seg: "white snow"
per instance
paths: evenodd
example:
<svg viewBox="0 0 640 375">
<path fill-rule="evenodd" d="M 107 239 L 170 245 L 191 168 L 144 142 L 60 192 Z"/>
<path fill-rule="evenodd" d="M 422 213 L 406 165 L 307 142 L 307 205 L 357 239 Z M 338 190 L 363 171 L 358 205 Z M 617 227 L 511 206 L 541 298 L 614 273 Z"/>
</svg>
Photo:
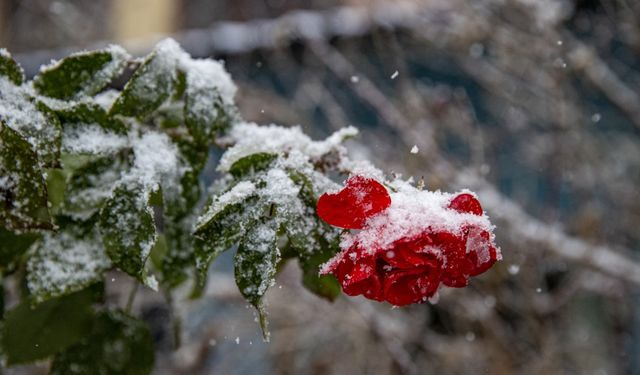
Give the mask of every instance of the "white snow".
<svg viewBox="0 0 640 375">
<path fill-rule="evenodd" d="M 27 266 L 27 286 L 37 300 L 81 289 L 90 284 L 101 279 L 102 273 L 112 266 L 105 253 L 101 241 L 91 237 L 84 239 L 75 237 L 65 232 L 57 234 L 45 234 L 42 243 L 37 247 L 34 255 L 30 257 Z"/>
<path fill-rule="evenodd" d="M 163 133 L 149 131 L 141 136 L 137 136 L 137 134 L 130 135 L 130 139 L 132 144 L 135 157 L 134 166 L 125 178 L 135 180 L 149 189 L 156 190 L 158 185 L 162 183 L 162 188 L 176 188 L 175 184 L 184 171 L 184 167 L 179 160 L 177 147 L 172 143 L 167 135 Z"/>
<path fill-rule="evenodd" d="M 411 148 L 410 153 L 413 154 L 417 154 L 419 151 L 419 149 L 417 145 L 415 145 Z"/>
<path fill-rule="evenodd" d="M 235 142 L 234 146 L 227 150 L 221 159 L 218 167 L 219 171 L 228 171 L 233 163 L 246 156 L 256 153 L 264 153 L 283 154 L 297 151 L 301 161 L 317 160 L 333 151 L 340 152 L 345 151 L 341 145 L 343 141 L 358 134 L 357 128 L 347 127 L 336 132 L 323 141 L 313 141 L 303 132 L 299 126 L 289 127 L 283 127 L 275 125 L 260 126 L 254 123 L 242 122 L 233 126 L 229 134 L 230 139 Z"/>
<path fill-rule="evenodd" d="M 38 110 L 34 102 L 30 100 L 30 91 L 28 85 L 16 86 L 4 77 L 0 76 L 0 119 L 4 121 L 9 127 L 16 131 L 28 141 L 37 150 L 46 150 L 51 149 L 52 145 L 51 140 L 56 138 L 57 129 L 49 123 L 48 119 L 42 112 Z"/>
<path fill-rule="evenodd" d="M 62 151 L 72 153 L 105 154 L 114 153 L 128 145 L 128 140 L 126 136 L 119 135 L 112 132 L 107 131 L 97 124 L 75 124 L 75 126 L 64 127 L 62 141 Z"/>
</svg>

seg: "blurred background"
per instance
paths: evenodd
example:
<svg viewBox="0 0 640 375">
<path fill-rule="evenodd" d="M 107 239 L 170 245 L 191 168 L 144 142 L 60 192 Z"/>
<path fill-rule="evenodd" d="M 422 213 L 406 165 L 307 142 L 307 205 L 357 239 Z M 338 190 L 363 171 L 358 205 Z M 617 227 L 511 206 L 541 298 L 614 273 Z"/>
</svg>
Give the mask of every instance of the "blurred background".
<svg viewBox="0 0 640 375">
<path fill-rule="evenodd" d="M 332 304 L 313 296 L 301 287 L 299 270 L 293 263 L 284 268 L 268 296 L 272 342 L 263 343 L 252 309 L 243 301 L 233 281 L 230 253 L 215 262 L 205 297 L 195 302 L 180 302 L 178 312 L 170 312 L 162 299 L 147 291 L 136 301 L 136 311 L 152 325 L 157 344 L 156 374 L 640 374 L 640 11 L 639 0 L 241 0 L 229 1 L 193 0 L 0 0 L 0 45 L 10 50 L 31 77 L 40 65 L 75 50 L 96 48 L 116 42 L 138 55 L 148 52 L 159 38 L 173 36 L 194 56 L 222 58 L 239 87 L 237 102 L 245 119 L 260 123 L 299 124 L 316 139 L 348 124 L 361 128 L 361 136 L 349 145 L 353 155 L 371 160 L 387 172 L 425 180 L 427 188 L 451 191 L 465 187 L 475 190 L 495 225 L 504 260 L 463 289 L 442 289 L 438 303 L 399 308 L 362 299 L 342 297 Z M 182 316 L 183 337 L 180 349 L 174 350 L 171 338 L 171 315 Z M 129 291 L 130 279 L 113 274 L 112 298 L 116 301 Z M 47 365 L 8 369 L 9 374 L 42 373 Z M 214 162 L 206 179 L 214 178 Z M 414 144 L 420 152 L 409 153 Z"/>
</svg>

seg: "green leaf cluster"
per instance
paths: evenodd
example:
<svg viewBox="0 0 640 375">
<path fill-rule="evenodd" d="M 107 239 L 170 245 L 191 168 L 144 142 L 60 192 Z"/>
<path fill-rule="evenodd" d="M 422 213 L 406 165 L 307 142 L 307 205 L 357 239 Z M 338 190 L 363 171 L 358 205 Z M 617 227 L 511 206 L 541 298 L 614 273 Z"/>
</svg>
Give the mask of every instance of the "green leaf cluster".
<svg viewBox="0 0 640 375">
<path fill-rule="evenodd" d="M 234 271 L 240 293 L 259 310 L 261 324 L 267 336 L 264 297 L 284 262 L 296 258 L 302 270 L 302 283 L 312 292 L 332 301 L 341 291 L 334 277 L 319 277 L 319 267 L 338 251 L 339 232 L 320 221 L 315 212 L 316 198 L 332 184 L 325 155 L 303 156 L 285 148 L 262 149 L 234 145 L 224 153 L 227 160 L 241 149 L 206 198 L 201 177 L 213 148 L 221 138 L 239 143 L 232 130 L 242 122 L 233 102 L 235 86 L 219 61 L 193 59 L 172 40 L 164 40 L 143 59 L 134 59 L 118 46 L 73 54 L 42 68 L 32 80 L 26 80 L 23 71 L 9 53 L 0 48 L 0 281 L 12 279 L 20 300 L 11 302 L 15 307 L 4 313 L 4 295 L 0 296 L 3 318 L 0 324 L 0 350 L 8 366 L 50 359 L 52 374 L 150 374 L 155 350 L 146 324 L 104 302 L 104 273 L 118 269 L 150 288 L 169 294 L 178 286 L 192 281 L 195 298 L 205 285 L 209 266 L 221 252 L 235 248 Z M 117 82 L 127 81 L 120 90 Z M 337 151 L 327 147 L 326 154 Z"/>
</svg>

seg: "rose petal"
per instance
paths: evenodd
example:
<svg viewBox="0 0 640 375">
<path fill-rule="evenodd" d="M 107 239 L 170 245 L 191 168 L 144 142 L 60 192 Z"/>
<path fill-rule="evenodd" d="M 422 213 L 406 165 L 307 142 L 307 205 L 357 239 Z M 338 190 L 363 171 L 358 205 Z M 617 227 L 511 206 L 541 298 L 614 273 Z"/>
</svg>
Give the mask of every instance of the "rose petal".
<svg viewBox="0 0 640 375">
<path fill-rule="evenodd" d="M 467 193 L 463 193 L 456 196 L 449 204 L 448 208 L 455 210 L 461 213 L 469 213 L 480 216 L 483 214 L 483 211 L 479 201 L 472 195 Z"/>
<path fill-rule="evenodd" d="M 399 270 L 393 271 L 385 275 L 383 286 L 384 298 L 390 303 L 397 306 L 402 306 L 414 303 L 423 302 L 423 299 L 433 296 L 437 290 L 440 281 L 439 276 L 440 273 L 438 268 L 417 267 L 416 268 L 405 270 Z"/>
<path fill-rule="evenodd" d="M 386 209 L 391 204 L 391 200 L 386 188 L 375 180 L 361 176 L 353 176 L 347 180 L 345 187 L 338 193 L 330 194 L 326 193 L 321 196 L 317 204 L 317 213 L 320 218 L 331 225 L 347 229 L 362 229 L 368 218 Z"/>
</svg>

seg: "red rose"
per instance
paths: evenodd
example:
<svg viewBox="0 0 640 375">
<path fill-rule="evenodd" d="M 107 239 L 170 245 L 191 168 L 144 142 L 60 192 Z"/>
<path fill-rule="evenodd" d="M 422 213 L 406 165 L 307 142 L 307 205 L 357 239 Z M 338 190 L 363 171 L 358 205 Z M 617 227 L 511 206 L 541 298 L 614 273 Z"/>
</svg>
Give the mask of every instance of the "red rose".
<svg viewBox="0 0 640 375">
<path fill-rule="evenodd" d="M 468 193 L 459 194 L 452 198 L 445 194 L 419 191 L 393 193 L 398 199 L 397 208 L 385 188 L 374 180 L 356 175 L 348 180 L 344 189 L 334 194 L 325 194 L 319 199 L 317 210 L 319 216 L 331 225 L 362 230 L 343 239 L 342 251 L 326 264 L 322 270 L 323 274 L 331 273 L 337 278 L 346 294 L 351 296 L 362 295 L 370 299 L 387 302 L 399 306 L 423 302 L 434 295 L 441 284 L 452 287 L 465 287 L 468 283 L 468 278 L 486 272 L 501 256 L 493 241 L 492 228 L 475 196 Z"/>
</svg>

